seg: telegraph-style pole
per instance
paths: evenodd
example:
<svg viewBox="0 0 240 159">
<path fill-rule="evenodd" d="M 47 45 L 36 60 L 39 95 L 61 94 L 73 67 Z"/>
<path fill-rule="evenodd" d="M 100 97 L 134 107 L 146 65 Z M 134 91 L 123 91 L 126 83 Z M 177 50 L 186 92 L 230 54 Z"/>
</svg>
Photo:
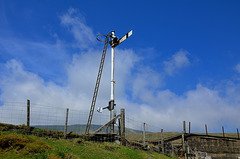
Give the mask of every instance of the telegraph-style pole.
<svg viewBox="0 0 240 159">
<path fill-rule="evenodd" d="M 100 34 L 97 36 L 97 39 L 102 42 L 105 42 L 104 47 L 103 53 L 100 65 L 97 81 L 95 87 L 94 95 L 93 98 L 92 102 L 89 116 L 88 121 L 86 128 L 85 134 L 89 134 L 89 130 L 90 128 L 94 110 L 100 82 L 105 56 L 106 55 L 107 45 L 110 44 L 111 48 L 111 89 L 111 93 L 110 100 L 107 106 L 103 108 L 101 107 L 100 107 L 96 110 L 101 113 L 104 109 L 108 109 L 110 112 L 110 121 L 114 119 L 116 116 L 116 111 L 114 108 L 116 104 L 115 105 L 114 98 L 114 86 L 115 82 L 114 77 L 114 51 L 115 47 L 124 41 L 129 37 L 132 35 L 132 30 L 119 39 L 115 36 L 115 31 L 111 31 L 108 35 L 104 35 Z M 114 122 L 110 123 L 111 133 L 114 133 Z M 99 36 L 103 36 L 107 38 L 106 39 L 105 41 L 98 39 Z M 109 40 L 110 38 L 110 42 Z"/>
<path fill-rule="evenodd" d="M 114 59 L 114 51 L 115 47 L 124 41 L 129 37 L 132 35 L 132 30 L 129 32 L 120 39 L 118 41 L 118 39 L 115 35 L 115 31 L 111 31 L 111 36 L 110 34 L 111 39 L 110 43 L 111 47 L 111 95 L 109 103 L 109 107 L 108 105 L 110 112 L 110 120 L 112 120 L 116 115 L 116 110 L 114 108 L 116 104 L 114 102 L 114 86 L 115 82 L 114 77 L 114 64 L 115 66 Z M 114 133 L 114 124 L 113 122 L 110 126 L 111 130 L 111 133 Z"/>
<path fill-rule="evenodd" d="M 115 116 L 117 114 L 114 114 L 114 105 L 115 107 L 114 100 L 114 86 L 115 82 L 114 77 L 114 65 L 115 67 L 114 58 L 114 49 L 116 44 L 118 40 L 115 36 L 115 31 L 112 31 L 111 34 L 111 44 L 110 42 L 111 48 L 111 93 L 109 105 L 110 109 L 110 120 L 112 120 Z M 111 130 L 111 133 L 114 133 L 114 124 L 113 122 L 110 126 Z"/>
</svg>

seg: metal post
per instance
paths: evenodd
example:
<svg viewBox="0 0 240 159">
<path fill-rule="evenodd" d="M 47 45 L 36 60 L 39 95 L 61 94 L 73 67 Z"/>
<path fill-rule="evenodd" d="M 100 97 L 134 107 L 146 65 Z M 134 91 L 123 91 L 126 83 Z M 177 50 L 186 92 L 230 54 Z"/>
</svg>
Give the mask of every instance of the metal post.
<svg viewBox="0 0 240 159">
<path fill-rule="evenodd" d="M 110 100 L 114 102 L 114 83 L 115 85 L 114 76 L 114 47 L 112 43 L 111 50 L 111 95 Z M 113 110 L 110 110 L 110 119 L 111 121 L 114 117 L 114 107 Z M 114 124 L 113 122 L 110 126 L 111 130 L 111 133 L 114 133 Z M 111 35 L 112 41 L 115 36 L 114 34 L 116 33 L 113 31 L 112 30 Z"/>
<path fill-rule="evenodd" d="M 107 45 L 110 44 L 111 46 L 111 87 L 111 94 L 109 103 L 108 107 L 104 107 L 107 108 L 108 108 L 110 112 L 110 120 L 112 123 L 110 124 L 111 132 L 112 133 L 114 133 L 114 126 L 115 120 L 112 119 L 114 119 L 116 115 L 116 110 L 113 108 L 115 107 L 114 100 L 114 83 L 115 85 L 114 76 L 114 48 L 118 45 L 124 41 L 132 35 L 132 30 L 131 30 L 121 38 L 118 41 L 118 39 L 115 35 L 115 31 L 111 31 L 107 36 L 99 34 L 96 39 L 103 42 L 105 42 L 104 47 L 104 48 L 100 65 L 99 70 L 97 81 L 95 87 L 93 98 L 90 111 L 88 120 L 86 128 L 85 134 L 89 134 L 89 130 L 90 128 L 94 110 L 96 102 L 97 94 L 98 94 L 98 90 L 102 73 L 103 66 L 106 53 L 107 49 Z M 99 39 L 98 38 L 99 36 L 105 36 L 107 40 L 103 41 Z M 111 40 L 109 44 L 109 41 L 109 37 L 111 37 Z M 102 108 L 98 110 L 102 110 L 104 108 Z"/>
<path fill-rule="evenodd" d="M 65 126 L 64 133 L 64 137 L 66 140 L 67 127 L 68 120 L 68 116 L 69 108 L 67 108 L 66 111 L 66 115 Z"/>
<path fill-rule="evenodd" d="M 144 127 L 143 136 L 143 142 L 145 148 L 145 127 L 146 123 L 143 123 L 143 129 Z"/>
<path fill-rule="evenodd" d="M 161 130 L 161 142 L 162 154 L 166 153 L 165 152 L 164 147 L 164 133 L 162 128 Z"/>
<path fill-rule="evenodd" d="M 30 100 L 28 98 L 27 103 L 27 127 L 31 126 L 30 125 Z"/>
<path fill-rule="evenodd" d="M 111 98 L 109 99 L 114 100 L 114 83 L 115 85 L 114 76 L 114 47 L 111 47 Z"/>
<path fill-rule="evenodd" d="M 120 121 L 121 125 L 121 145 L 125 146 L 126 145 L 125 140 L 125 109 L 121 109 L 121 123 Z"/>
<path fill-rule="evenodd" d="M 208 135 L 207 124 L 205 124 L 206 135 Z"/>
</svg>

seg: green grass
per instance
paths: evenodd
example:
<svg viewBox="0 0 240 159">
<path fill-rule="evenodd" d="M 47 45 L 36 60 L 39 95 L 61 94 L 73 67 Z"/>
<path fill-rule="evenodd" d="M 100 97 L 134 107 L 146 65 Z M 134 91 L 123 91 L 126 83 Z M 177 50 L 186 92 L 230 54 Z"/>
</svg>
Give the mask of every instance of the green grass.
<svg viewBox="0 0 240 159">
<path fill-rule="evenodd" d="M 31 159 L 29 158 L 42 159 L 63 159 L 67 158 L 76 159 L 103 159 L 101 158 L 108 159 L 147 159 L 151 158 L 152 159 L 156 158 L 161 159 L 168 159 L 168 157 L 154 152 L 150 152 L 139 150 L 130 149 L 126 147 L 117 145 L 116 143 L 112 143 L 108 142 L 102 143 L 91 142 L 76 138 L 77 139 L 57 139 L 53 138 L 39 137 L 31 135 L 24 135 L 14 132 L 4 131 L 6 132 L 0 132 L 0 158 L 9 159 L 18 158 Z"/>
</svg>

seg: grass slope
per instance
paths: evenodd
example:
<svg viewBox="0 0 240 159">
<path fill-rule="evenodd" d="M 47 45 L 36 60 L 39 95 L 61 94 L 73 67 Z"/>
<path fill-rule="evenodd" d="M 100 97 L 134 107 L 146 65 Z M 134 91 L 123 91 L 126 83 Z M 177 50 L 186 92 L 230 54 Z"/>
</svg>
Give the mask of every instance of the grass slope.
<svg viewBox="0 0 240 159">
<path fill-rule="evenodd" d="M 85 141 L 81 139 L 58 139 L 52 138 L 40 137 L 29 135 L 24 135 L 13 132 L 6 131 L 4 132 L 0 132 L 0 158 L 8 159 L 17 158 L 22 158 L 26 159 L 30 158 L 41 159 L 70 159 L 68 158 L 75 159 L 83 158 L 90 159 L 134 159 L 147 159 L 151 158 L 152 159 L 156 158 L 161 159 L 168 159 L 168 157 L 154 152 L 150 152 L 138 150 L 130 149 L 126 147 L 117 145 L 116 143 L 110 143 L 106 142 L 104 143 L 100 143 Z"/>
</svg>

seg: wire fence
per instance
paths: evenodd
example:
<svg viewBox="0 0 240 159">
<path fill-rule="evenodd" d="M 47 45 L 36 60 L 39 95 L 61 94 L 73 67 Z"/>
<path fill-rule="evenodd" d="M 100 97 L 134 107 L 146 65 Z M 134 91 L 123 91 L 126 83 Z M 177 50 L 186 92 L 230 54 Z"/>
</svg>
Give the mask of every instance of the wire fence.
<svg viewBox="0 0 240 159">
<path fill-rule="evenodd" d="M 50 106 L 31 103 L 30 112 L 30 126 L 38 128 L 49 129 L 53 130 L 64 131 L 65 124 L 66 120 L 66 114 L 67 108 L 61 108 Z M 23 124 L 27 125 L 27 103 L 23 102 L 6 102 L 8 103 L 4 103 L 4 105 L 0 106 L 0 122 L 3 123 L 17 125 L 23 125 Z M 68 116 L 68 122 L 67 126 L 68 132 L 72 131 L 78 134 L 82 134 L 85 132 L 86 122 L 88 118 L 88 112 L 83 112 L 79 110 L 69 109 Z M 92 130 L 90 131 L 94 131 L 94 125 L 101 125 L 108 121 L 110 117 L 103 113 L 101 114 L 95 114 L 92 123 Z"/>
<path fill-rule="evenodd" d="M 29 122 L 30 126 L 44 130 L 50 130 L 60 132 L 63 137 L 66 133 L 70 134 L 74 134 L 81 135 L 85 134 L 86 124 L 89 116 L 89 112 L 79 110 L 69 109 L 68 114 L 67 113 L 67 108 L 50 106 L 32 103 L 30 105 Z M 158 143 L 163 138 L 168 138 L 172 136 L 180 135 L 183 132 L 169 133 L 162 133 L 160 128 L 150 124 L 140 121 L 129 115 L 125 115 L 125 137 L 128 141 L 140 143 L 144 146 L 153 143 Z M 28 114 L 27 109 L 27 102 L 4 102 L 0 107 L 0 123 L 10 124 L 15 125 L 27 125 L 27 118 Z M 107 123 L 110 119 L 109 113 L 107 110 L 102 113 L 94 113 L 94 114 L 90 130 L 90 134 L 94 134 L 95 131 Z M 120 118 L 115 123 L 114 131 L 116 135 L 111 134 L 109 126 L 105 127 L 99 134 L 108 134 L 104 136 L 98 136 L 100 139 L 96 138 L 93 140 L 104 140 L 101 138 L 110 138 L 112 139 L 118 135 L 120 136 Z M 223 133 L 217 133 L 214 135 L 239 138 L 239 133 L 237 128 L 237 133 L 232 133 L 224 134 L 224 127 L 222 127 Z M 186 133 L 190 133 L 190 124 L 184 122 L 183 128 Z M 208 134 L 207 125 L 205 125 L 206 135 Z M 43 131 L 39 131 L 38 135 L 42 135 L 39 133 L 46 133 Z M 67 119 L 67 125 L 66 122 L 66 115 Z M 65 134 L 62 133 L 65 132 Z"/>
<path fill-rule="evenodd" d="M 122 139 L 122 127 L 120 117 L 115 121 L 114 128 L 114 133 L 111 133 L 111 130 L 109 126 L 104 127 L 99 133 L 96 133 L 97 130 L 110 121 L 110 115 L 108 111 L 101 113 L 94 113 L 93 119 L 89 133 L 91 135 L 85 135 L 86 125 L 89 116 L 89 112 L 65 108 L 31 103 L 25 102 L 6 102 L 0 105 L 0 132 L 7 131 L 19 131 L 22 133 L 46 137 L 61 138 L 77 138 L 81 137 L 87 140 L 99 142 L 106 141 L 111 141 L 120 142 Z M 126 145 L 133 147 L 133 148 L 146 149 L 158 152 L 171 154 L 180 152 L 183 147 L 182 134 L 191 134 L 191 122 L 187 123 L 183 120 L 183 132 L 164 132 L 161 128 L 159 132 L 159 127 L 150 124 L 139 120 L 129 115 L 125 115 L 125 127 L 124 125 L 125 133 Z M 239 132 L 230 134 L 224 134 L 224 127 L 222 127 L 223 133 L 213 134 L 218 136 L 239 138 Z M 180 138 L 167 143 L 167 139 L 173 137 L 180 136 Z M 207 126 L 205 124 L 206 135 L 208 135 Z M 10 126 L 6 124 L 12 124 Z"/>
<path fill-rule="evenodd" d="M 90 112 L 82 112 L 84 111 L 70 109 L 68 110 L 67 127 L 65 128 L 67 112 L 67 108 L 62 108 L 57 107 L 38 104 L 31 103 L 30 106 L 30 114 L 29 112 L 30 119 L 29 123 L 31 127 L 48 130 L 51 130 L 60 132 L 64 132 L 66 128 L 66 133 L 69 133 L 81 135 L 85 133 L 86 125 L 89 113 Z M 144 144 L 144 140 L 146 142 L 155 140 L 161 136 L 157 131 L 155 127 L 126 115 L 125 120 L 125 130 L 126 140 L 138 142 Z M 28 114 L 27 109 L 27 102 L 5 102 L 0 108 L 0 123 L 10 124 L 15 125 L 27 125 L 27 118 Z M 90 134 L 94 133 L 98 129 L 109 121 L 110 117 L 108 111 L 101 113 L 94 113 L 93 119 L 90 130 Z M 120 134 L 120 121 L 116 120 L 114 131 L 117 135 Z M 110 128 L 106 127 L 100 132 L 106 134 L 110 133 Z"/>
</svg>

